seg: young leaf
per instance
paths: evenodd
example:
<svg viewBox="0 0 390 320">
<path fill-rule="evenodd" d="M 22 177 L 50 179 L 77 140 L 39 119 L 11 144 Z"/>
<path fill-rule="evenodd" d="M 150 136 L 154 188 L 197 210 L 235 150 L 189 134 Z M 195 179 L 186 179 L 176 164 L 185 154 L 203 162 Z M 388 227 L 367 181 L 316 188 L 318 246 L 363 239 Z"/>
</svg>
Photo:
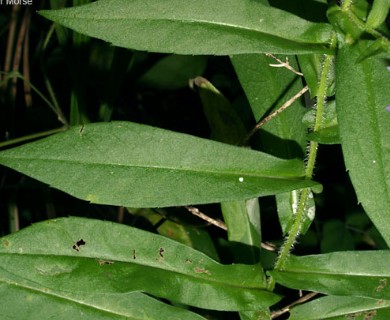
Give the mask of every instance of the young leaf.
<svg viewBox="0 0 390 320">
<path fill-rule="evenodd" d="M 293 308 L 290 312 L 289 320 L 327 320 L 365 319 L 386 320 L 390 318 L 390 300 L 379 300 L 355 297 L 330 296 L 326 296 Z"/>
<path fill-rule="evenodd" d="M 282 271 L 271 271 L 269 272 L 277 282 L 288 287 L 303 290 L 307 290 L 335 295 L 364 297 L 378 299 L 385 299 L 390 300 L 390 289 L 389 285 L 390 277 L 390 266 L 388 262 L 390 258 L 390 251 L 359 251 L 355 252 L 336 252 L 327 254 L 299 257 L 291 256 Z"/>
<path fill-rule="evenodd" d="M 265 289 L 265 280 L 257 265 L 221 265 L 204 254 L 177 242 L 161 236 L 123 225 L 95 220 L 80 218 L 62 218 L 43 222 L 1 239 L 0 254 L 1 281 L 4 286 L 17 287 L 32 295 L 56 295 L 63 299 L 89 304 L 90 295 L 116 295 L 120 299 L 132 292 L 143 292 L 177 302 L 202 308 L 218 310 L 252 310 L 261 307 L 267 307 L 278 301 L 279 297 Z M 19 299 L 15 303 L 25 303 Z"/>
<path fill-rule="evenodd" d="M 244 53 L 262 53 L 267 52 L 293 54 L 298 53 L 327 52 L 326 45 L 331 31 L 330 24 L 309 22 L 290 13 L 269 6 L 263 1 L 239 0 L 199 0 L 195 2 L 184 2 L 180 0 L 150 0 L 146 1 L 138 0 L 133 1 L 121 0 L 101 0 L 88 5 L 59 10 L 41 11 L 40 14 L 53 21 L 87 35 L 110 42 L 114 45 L 139 50 L 183 54 L 205 54 L 224 55 Z"/>
<path fill-rule="evenodd" d="M 113 122 L 92 124 L 72 128 L 67 131 L 45 139 L 0 153 L 0 163 L 19 171 L 79 198 L 96 203 L 135 207 L 158 207 L 250 199 L 255 197 L 315 185 L 314 181 L 304 180 L 302 162 L 298 160 L 282 160 L 263 153 L 152 127 L 128 122 Z"/>
<path fill-rule="evenodd" d="M 390 114 L 385 107 L 390 104 L 388 89 L 390 85 L 390 75 L 386 68 L 385 62 L 375 56 L 357 63 L 357 59 L 368 46 L 364 43 L 360 43 L 353 46 L 345 46 L 339 50 L 337 61 L 337 84 L 336 105 L 338 121 L 344 159 L 359 200 L 374 224 L 381 233 L 386 242 L 390 246 L 390 217 L 387 213 L 390 207 L 390 130 Z"/>
</svg>

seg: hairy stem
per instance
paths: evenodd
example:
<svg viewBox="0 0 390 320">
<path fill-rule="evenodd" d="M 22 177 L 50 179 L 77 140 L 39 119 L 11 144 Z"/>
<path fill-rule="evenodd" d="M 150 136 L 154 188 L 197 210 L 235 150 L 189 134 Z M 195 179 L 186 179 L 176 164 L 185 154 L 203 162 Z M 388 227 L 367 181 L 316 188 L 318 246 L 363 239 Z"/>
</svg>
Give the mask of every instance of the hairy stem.
<svg viewBox="0 0 390 320">
<path fill-rule="evenodd" d="M 274 267 L 275 270 L 283 270 L 291 250 L 299 235 L 304 220 L 307 203 L 311 193 L 309 188 L 301 189 L 298 207 L 293 223 L 283 244 L 280 250 L 279 255 Z M 315 132 L 320 130 L 322 126 L 324 107 L 326 103 L 326 95 L 328 87 L 328 77 L 334 56 L 327 55 L 324 60 L 320 77 L 317 96 L 317 101 L 316 116 L 313 131 Z M 318 147 L 318 142 L 310 141 L 308 151 L 307 161 L 305 171 L 305 178 L 312 179 Z M 275 284 L 275 280 L 271 277 L 268 284 L 268 289 L 273 291 Z M 331 47 L 334 48 L 336 44 L 336 37 L 333 35 L 331 42 Z"/>
</svg>

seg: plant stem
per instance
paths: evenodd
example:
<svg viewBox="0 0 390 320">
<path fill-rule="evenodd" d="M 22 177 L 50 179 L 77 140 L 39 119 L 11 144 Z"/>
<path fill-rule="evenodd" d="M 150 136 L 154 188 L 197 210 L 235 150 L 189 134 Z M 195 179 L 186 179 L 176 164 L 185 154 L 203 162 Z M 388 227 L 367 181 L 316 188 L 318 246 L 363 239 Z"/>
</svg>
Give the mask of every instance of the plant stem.
<svg viewBox="0 0 390 320">
<path fill-rule="evenodd" d="M 294 221 L 280 250 L 278 258 L 273 269 L 279 271 L 283 269 L 288 259 L 289 254 L 295 243 L 300 233 L 303 221 L 305 217 L 306 206 L 311 193 L 310 188 L 301 189 L 297 212 L 295 213 Z M 328 87 L 328 75 L 329 75 L 334 57 L 326 54 L 323 64 L 317 94 L 317 101 L 316 116 L 313 131 L 315 132 L 321 130 L 323 119 L 323 110 L 326 103 L 326 95 Z M 310 141 L 308 149 L 308 153 L 305 171 L 305 179 L 312 179 L 318 147 L 318 142 Z M 268 283 L 268 289 L 273 290 L 275 285 L 275 281 L 271 276 Z M 336 44 L 336 37 L 334 34 L 331 40 L 331 48 L 335 48 Z"/>
<path fill-rule="evenodd" d="M 56 133 L 67 130 L 68 128 L 68 126 L 62 126 L 62 127 L 55 129 L 50 130 L 29 135 L 17 138 L 2 142 L 0 142 L 0 148 L 6 147 L 7 146 L 24 142 L 31 140 L 40 138 Z"/>
<path fill-rule="evenodd" d="M 352 5 L 352 0 L 346 0 L 342 1 L 342 3 L 341 8 L 344 10 L 348 10 L 351 5 Z"/>
</svg>

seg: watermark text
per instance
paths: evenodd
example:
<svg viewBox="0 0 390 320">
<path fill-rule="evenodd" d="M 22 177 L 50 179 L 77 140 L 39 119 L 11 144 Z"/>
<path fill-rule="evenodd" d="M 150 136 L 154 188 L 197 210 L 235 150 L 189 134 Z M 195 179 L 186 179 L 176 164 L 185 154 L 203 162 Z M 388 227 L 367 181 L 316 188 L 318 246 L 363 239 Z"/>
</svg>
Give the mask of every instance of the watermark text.
<svg viewBox="0 0 390 320">
<path fill-rule="evenodd" d="M 0 5 L 17 5 L 28 6 L 33 4 L 33 0 L 0 0 Z"/>
</svg>

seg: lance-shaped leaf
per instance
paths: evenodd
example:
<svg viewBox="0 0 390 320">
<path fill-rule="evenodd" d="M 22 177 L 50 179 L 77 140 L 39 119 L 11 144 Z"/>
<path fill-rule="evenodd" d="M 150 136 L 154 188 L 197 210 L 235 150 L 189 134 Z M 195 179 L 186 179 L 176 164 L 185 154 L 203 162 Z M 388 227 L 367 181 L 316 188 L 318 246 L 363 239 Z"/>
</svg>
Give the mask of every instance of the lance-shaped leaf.
<svg viewBox="0 0 390 320">
<path fill-rule="evenodd" d="M 102 0 L 88 5 L 60 10 L 44 11 L 40 12 L 44 17 L 84 34 L 104 40 L 118 46 L 140 50 L 182 54 L 208 54 L 223 55 L 243 53 L 262 53 L 266 52 L 283 53 L 298 53 L 327 52 L 326 45 L 331 31 L 330 24 L 309 22 L 290 13 L 269 6 L 263 1 L 239 0 L 217 0 L 211 1 L 203 0 L 193 1 L 171 0 L 145 0 Z"/>
<path fill-rule="evenodd" d="M 205 318 L 191 312 L 165 304 L 141 292 L 117 293 L 108 293 L 102 294 L 92 292 L 66 292 L 56 289 L 51 290 L 37 286 L 35 287 L 22 284 L 16 279 L 12 280 L 8 278 L 9 274 L 4 271 L 0 273 L 1 280 L 0 289 L 0 293 L 3 298 L 0 303 L 3 319 L 51 319 L 66 320 L 71 319 L 104 320 L 121 319 L 142 320 L 146 319 L 151 320 L 169 319 L 182 320 L 204 320 Z"/>
<path fill-rule="evenodd" d="M 365 297 L 377 299 L 386 299 L 390 300 L 390 289 L 389 285 L 390 277 L 390 251 L 360 251 L 355 252 L 338 252 L 326 254 L 301 257 L 291 256 L 283 270 L 270 272 L 277 282 L 288 287 L 336 295 Z"/>
<path fill-rule="evenodd" d="M 263 153 L 152 127 L 128 122 L 90 124 L 80 127 L 74 127 L 67 131 L 42 140 L 0 153 L 0 163 L 19 171 L 79 198 L 95 203 L 137 207 L 158 207 L 248 199 L 255 197 L 313 185 L 315 182 L 303 179 L 303 163 L 298 160 L 282 160 Z"/>
<path fill-rule="evenodd" d="M 362 319 L 366 319 L 385 320 L 390 318 L 390 300 L 379 300 L 355 297 L 337 296 L 326 296 L 293 308 L 290 312 L 289 320 L 299 320 L 303 319 L 308 320 L 323 320 L 327 319 L 331 320 Z"/>
<path fill-rule="evenodd" d="M 386 242 L 390 246 L 390 217 L 389 213 L 390 203 L 390 114 L 385 107 L 390 104 L 390 98 L 388 89 L 390 85 L 390 75 L 386 68 L 386 62 L 376 57 L 371 58 L 358 62 L 359 57 L 371 43 L 361 43 L 353 46 L 346 46 L 339 50 L 337 62 L 337 84 L 336 107 L 343 153 L 345 163 L 358 197 L 368 215 L 382 235 Z"/>
<path fill-rule="evenodd" d="M 266 290 L 264 276 L 257 265 L 221 265 L 202 253 L 168 238 L 119 224 L 83 218 L 62 218 L 37 224 L 24 230 L 1 239 L 0 256 L 0 277 L 2 285 L 24 289 L 25 294 L 56 296 L 66 300 L 89 304 L 90 295 L 116 295 L 120 298 L 132 292 L 143 292 L 177 302 L 202 308 L 220 310 L 250 310 L 263 306 L 269 306 L 279 300 L 278 296 Z"/>
</svg>

